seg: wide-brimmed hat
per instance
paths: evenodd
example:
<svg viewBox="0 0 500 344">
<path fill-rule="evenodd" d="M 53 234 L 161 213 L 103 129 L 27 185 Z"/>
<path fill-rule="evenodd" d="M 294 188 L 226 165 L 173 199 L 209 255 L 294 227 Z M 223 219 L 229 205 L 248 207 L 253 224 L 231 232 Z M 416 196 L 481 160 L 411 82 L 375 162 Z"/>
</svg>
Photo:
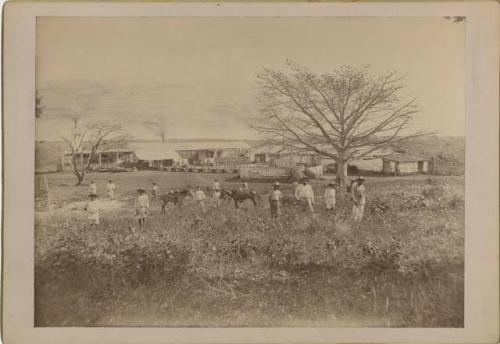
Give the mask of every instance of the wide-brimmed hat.
<svg viewBox="0 0 500 344">
<path fill-rule="evenodd" d="M 365 180 L 365 178 L 361 176 L 359 176 L 359 178 L 358 176 L 356 180 Z"/>
<path fill-rule="evenodd" d="M 329 184 L 328 182 L 328 186 L 334 186 L 336 185 L 332 182 L 330 182 Z"/>
<path fill-rule="evenodd" d="M 276 182 L 274 183 L 273 184 L 274 187 L 279 187 L 280 185 L 280 183 L 278 182 Z"/>
<path fill-rule="evenodd" d="M 145 189 L 141 187 L 142 188 L 138 188 L 137 191 L 145 191 Z"/>
<path fill-rule="evenodd" d="M 91 193 L 87 196 L 92 197 L 97 197 L 99 196 L 95 193 Z"/>
</svg>

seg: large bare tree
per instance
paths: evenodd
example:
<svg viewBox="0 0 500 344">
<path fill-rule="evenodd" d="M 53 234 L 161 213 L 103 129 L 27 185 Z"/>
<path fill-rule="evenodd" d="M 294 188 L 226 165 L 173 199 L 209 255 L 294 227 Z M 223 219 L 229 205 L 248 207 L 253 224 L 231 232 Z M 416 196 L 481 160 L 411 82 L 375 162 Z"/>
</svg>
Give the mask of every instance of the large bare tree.
<svg viewBox="0 0 500 344">
<path fill-rule="evenodd" d="M 415 99 L 406 99 L 401 95 L 403 88 L 402 78 L 394 72 L 388 72 L 378 76 L 372 76 L 368 67 L 356 68 L 344 66 L 330 73 L 316 74 L 288 60 L 286 72 L 265 68 L 257 74 L 258 98 L 260 110 L 259 122 L 251 126 L 266 136 L 269 144 L 281 145 L 291 151 L 316 153 L 322 156 L 333 158 L 337 166 L 337 179 L 341 184 L 347 176 L 347 165 L 350 160 L 363 157 L 378 150 L 424 134 L 420 132 L 407 133 L 413 115 L 417 112 Z"/>
<path fill-rule="evenodd" d="M 70 134 L 66 136 L 60 135 L 69 150 L 70 154 L 71 169 L 77 180 L 77 185 L 82 184 L 83 180 L 91 165 L 96 153 L 103 144 L 117 144 L 124 141 L 126 136 L 122 134 L 121 124 L 111 124 L 103 122 L 98 122 L 82 125 L 80 119 L 76 117 L 72 119 L 73 126 Z M 84 153 L 89 155 L 84 159 L 83 156 Z"/>
</svg>

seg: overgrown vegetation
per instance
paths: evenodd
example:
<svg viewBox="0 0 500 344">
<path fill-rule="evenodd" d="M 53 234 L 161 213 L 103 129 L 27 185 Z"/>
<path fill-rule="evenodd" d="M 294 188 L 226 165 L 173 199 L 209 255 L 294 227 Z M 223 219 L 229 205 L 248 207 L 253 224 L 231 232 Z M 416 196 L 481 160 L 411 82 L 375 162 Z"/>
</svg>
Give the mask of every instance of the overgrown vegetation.
<svg viewBox="0 0 500 344">
<path fill-rule="evenodd" d="M 319 213 L 313 218 L 295 207 L 284 208 L 280 222 L 272 222 L 265 206 L 235 210 L 231 203 L 224 204 L 221 212 L 211 207 L 205 215 L 193 203 L 162 216 L 154 209 L 146 227 L 140 230 L 133 221 L 133 211 L 129 206 L 136 185 L 160 177 L 174 185 L 195 177 L 169 173 L 136 173 L 117 176 L 134 181 L 119 185 L 124 206 L 104 213 L 100 229 L 89 229 L 83 212 L 66 207 L 59 211 L 37 214 L 36 243 L 36 326 L 43 326 L 216 326 L 344 326 L 463 327 L 464 202 L 463 179 L 379 178 L 367 182 L 369 202 L 363 224 L 356 229 L 350 221 L 350 204 L 345 195 L 339 196 L 337 214 L 324 213 L 318 200 Z M 55 201 L 73 187 L 51 179 Z M 268 186 L 254 184 L 250 186 L 262 193 Z M 325 185 L 315 184 L 319 196 Z M 210 183 L 198 176 L 199 183 Z M 104 181 L 109 175 L 97 176 Z"/>
</svg>

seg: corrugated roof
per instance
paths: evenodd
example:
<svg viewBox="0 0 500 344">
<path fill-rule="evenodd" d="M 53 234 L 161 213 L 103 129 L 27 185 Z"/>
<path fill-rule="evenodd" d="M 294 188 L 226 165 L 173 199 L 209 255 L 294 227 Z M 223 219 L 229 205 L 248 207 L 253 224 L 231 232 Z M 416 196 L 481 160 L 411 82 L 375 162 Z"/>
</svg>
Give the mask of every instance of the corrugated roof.
<svg viewBox="0 0 500 344">
<path fill-rule="evenodd" d="M 200 150 L 223 149 L 250 149 L 250 145 L 243 141 L 215 141 L 199 142 L 193 141 L 195 142 L 181 142 L 173 144 L 175 146 L 175 150 L 179 151 L 182 150 Z"/>
<path fill-rule="evenodd" d="M 423 157 L 409 154 L 405 153 L 394 153 L 389 155 L 383 156 L 383 160 L 402 162 L 413 162 L 424 161 L 429 160 Z"/>
<path fill-rule="evenodd" d="M 254 153 L 257 154 L 278 154 L 284 151 L 282 146 L 272 145 L 262 145 L 264 146 L 260 146 L 254 149 Z"/>
<path fill-rule="evenodd" d="M 177 160 L 182 159 L 171 144 L 159 142 L 147 142 L 145 143 L 138 143 L 133 145 L 135 149 L 135 153 L 138 159 L 150 161 L 155 160 Z"/>
<path fill-rule="evenodd" d="M 95 151 L 96 155 L 98 153 L 131 153 L 135 151 L 132 149 L 100 149 Z M 85 150 L 79 153 L 87 154 L 90 154 L 91 151 L 89 150 Z M 70 151 L 65 151 L 64 154 L 67 155 L 72 155 L 72 152 Z"/>
<path fill-rule="evenodd" d="M 272 145 L 266 144 L 260 146 L 255 149 L 255 154 L 285 154 L 308 155 L 313 155 L 318 154 L 312 151 L 305 151 L 307 150 L 300 151 L 291 147 L 284 147 L 281 145 Z M 358 150 L 358 154 L 361 154 L 370 151 L 367 156 L 370 157 L 380 157 L 392 154 L 394 152 L 390 149 L 386 148 L 382 148 L 371 151 L 374 147 L 366 147 Z M 327 144 L 317 144 L 316 146 L 317 148 L 335 155 L 336 153 L 331 145 Z"/>
</svg>

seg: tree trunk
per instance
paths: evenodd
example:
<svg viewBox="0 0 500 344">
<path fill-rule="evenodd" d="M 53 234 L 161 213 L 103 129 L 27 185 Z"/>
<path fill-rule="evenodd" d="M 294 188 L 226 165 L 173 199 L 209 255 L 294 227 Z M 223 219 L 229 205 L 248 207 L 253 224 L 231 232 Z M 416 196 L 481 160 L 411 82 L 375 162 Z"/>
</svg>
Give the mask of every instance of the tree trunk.
<svg viewBox="0 0 500 344">
<path fill-rule="evenodd" d="M 81 174 L 75 174 L 77 178 L 77 182 L 76 186 L 77 186 L 81 185 L 84 179 L 84 175 L 83 173 Z"/>
<path fill-rule="evenodd" d="M 336 181 L 339 186 L 344 185 L 347 179 L 347 172 L 348 162 L 343 159 L 338 159 L 337 161 L 336 180 Z"/>
</svg>

